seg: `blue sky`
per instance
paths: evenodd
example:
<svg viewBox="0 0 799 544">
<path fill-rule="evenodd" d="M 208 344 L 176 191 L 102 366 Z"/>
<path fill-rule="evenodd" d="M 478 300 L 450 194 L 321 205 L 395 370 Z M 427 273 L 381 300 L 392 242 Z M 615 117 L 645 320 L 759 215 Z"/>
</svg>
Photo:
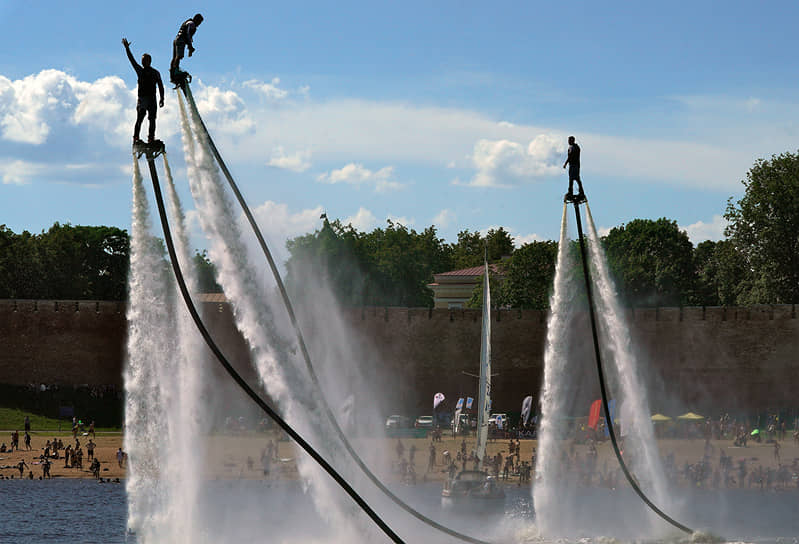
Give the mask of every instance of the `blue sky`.
<svg viewBox="0 0 799 544">
<path fill-rule="evenodd" d="M 210 129 L 261 224 L 275 242 L 315 229 L 322 210 L 368 231 L 392 218 L 420 230 L 434 223 L 443 237 L 454 241 L 458 231 L 504 226 L 521 242 L 557 238 L 562 196 L 568 184 L 562 167 L 567 136 L 574 133 L 583 150 L 582 175 L 597 225 L 606 230 L 636 218 L 674 218 L 695 242 L 722 237 L 727 198 L 740 198 L 746 171 L 757 158 L 797 149 L 797 4 L 788 2 L 553 3 L 549 2 L 235 2 L 143 2 L 129 4 L 98 2 L 0 2 L 0 221 L 13 230 L 39 232 L 54 222 L 130 227 L 130 141 L 135 112 L 135 77 L 119 41 L 127 36 L 137 59 L 145 50 L 167 80 L 172 41 L 180 23 L 199 10 L 206 18 L 195 37 L 196 55 L 182 63 L 194 76 L 193 89 Z M 167 86 L 167 104 L 159 113 L 159 136 L 166 141 L 187 208 L 191 209 L 181 154 L 176 96 Z"/>
</svg>

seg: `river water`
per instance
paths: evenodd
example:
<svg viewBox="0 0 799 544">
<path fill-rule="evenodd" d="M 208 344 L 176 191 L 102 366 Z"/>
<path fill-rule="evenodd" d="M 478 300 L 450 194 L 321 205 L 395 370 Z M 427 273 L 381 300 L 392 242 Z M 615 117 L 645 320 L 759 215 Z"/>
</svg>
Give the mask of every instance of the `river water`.
<svg viewBox="0 0 799 544">
<path fill-rule="evenodd" d="M 137 543 L 136 536 L 126 532 L 127 502 L 124 484 L 101 484 L 93 480 L 0 480 L 0 543 Z M 278 543 L 339 542 L 316 513 L 311 500 L 296 482 L 269 482 L 248 480 L 219 480 L 204 485 L 201 541 L 218 543 L 233 542 L 273 542 Z M 681 490 L 681 521 L 728 542 L 780 543 L 791 544 L 799 542 L 799 495 L 798 491 L 768 492 L 746 489 L 720 492 Z M 630 490 L 578 489 L 580 507 L 573 512 L 572 528 L 558 542 L 608 542 L 607 536 L 623 542 L 632 541 L 688 542 L 684 536 L 668 531 L 655 538 L 635 532 L 641 517 L 646 515 Z M 395 491 L 426 514 L 465 533 L 496 542 L 543 542 L 536 532 L 529 487 L 508 486 L 505 516 L 467 520 L 444 512 L 440 508 L 440 484 L 421 484 L 414 487 L 398 487 Z M 454 542 L 434 535 L 433 531 L 396 512 L 388 520 L 408 542 Z"/>
</svg>

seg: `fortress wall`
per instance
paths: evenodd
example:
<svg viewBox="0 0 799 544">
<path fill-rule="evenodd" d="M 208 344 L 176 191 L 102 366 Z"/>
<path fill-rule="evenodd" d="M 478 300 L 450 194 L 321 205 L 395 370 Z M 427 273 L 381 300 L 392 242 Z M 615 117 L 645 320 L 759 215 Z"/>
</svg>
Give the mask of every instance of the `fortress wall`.
<svg viewBox="0 0 799 544">
<path fill-rule="evenodd" d="M 799 406 L 799 325 L 794 304 L 784 306 L 659 308 L 627 309 L 625 315 L 654 410 L 667 410 L 681 406 L 699 411 L 760 409 Z M 343 309 L 340 317 L 352 332 L 356 346 L 364 346 L 378 389 L 384 391 L 384 409 L 394 412 L 411 414 L 430 413 L 433 393 L 442 392 L 451 400 L 476 389 L 477 379 L 464 373 L 478 373 L 481 315 L 479 310 L 368 307 Z M 17 384 L 39 383 L 52 384 L 122 385 L 126 332 L 125 305 L 117 302 L 0 300 L 0 383 Z M 518 411 L 523 396 L 539 393 L 543 370 L 543 356 L 546 338 L 546 312 L 503 310 L 492 314 L 495 411 Z M 202 308 L 208 326 L 230 358 L 251 379 L 255 379 L 246 344 L 236 332 L 228 305 L 207 302 Z M 588 317 L 580 314 L 573 325 L 579 356 L 585 359 L 586 380 L 596 379 Z M 219 379 L 226 379 L 208 353 L 205 362 Z"/>
</svg>

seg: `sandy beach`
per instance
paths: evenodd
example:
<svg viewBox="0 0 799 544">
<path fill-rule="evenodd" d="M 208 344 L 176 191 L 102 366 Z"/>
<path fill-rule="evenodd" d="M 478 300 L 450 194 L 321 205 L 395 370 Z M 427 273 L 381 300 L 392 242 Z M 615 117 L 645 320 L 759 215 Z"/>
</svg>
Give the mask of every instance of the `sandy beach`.
<svg viewBox="0 0 799 544">
<path fill-rule="evenodd" d="M 278 440 L 277 433 L 245 433 L 247 434 L 214 435 L 202 440 L 209 473 L 205 477 L 226 479 L 297 478 L 296 460 L 304 453 L 291 442 Z M 758 466 L 775 469 L 781 465 L 799 468 L 799 446 L 790 435 L 779 443 L 779 462 L 774 453 L 774 444 L 750 442 L 747 447 L 734 447 L 731 440 L 711 440 L 708 446 L 704 439 L 659 439 L 658 443 L 662 457 L 673 454 L 675 467 L 698 463 L 707 454 L 712 467 L 718 466 L 721 454 L 731 457 L 734 466 L 744 459 L 751 470 Z M 436 465 L 428 472 L 431 439 L 427 438 L 410 439 L 382 438 L 360 441 L 360 449 L 371 452 L 368 462 L 382 479 L 389 481 L 400 481 L 402 477 L 398 470 L 397 442 L 401 443 L 404 451 L 402 457 L 407 460 L 411 446 L 415 447 L 414 466 L 418 481 L 444 481 L 446 474 L 442 454 L 447 449 L 454 460 L 463 439 L 444 436 L 442 441 L 433 443 L 436 450 Z M 32 472 L 35 480 L 44 475 L 40 458 L 48 439 L 59 438 L 66 445 L 75 443 L 71 433 L 31 433 L 31 451 L 26 451 L 22 432 L 19 439 L 24 449 L 12 452 L 0 453 L 0 476 L 4 478 L 20 478 L 16 466 L 21 460 L 25 460 L 24 478 Z M 101 463 L 100 476 L 104 478 L 126 478 L 126 462 L 121 468 L 117 461 L 117 450 L 123 446 L 123 435 L 119 433 L 98 434 L 94 440 L 96 444 L 95 455 Z M 92 478 L 85 450 L 89 436 L 77 436 L 84 451 L 83 468 L 65 468 L 62 450 L 59 459 L 52 459 L 50 472 L 53 478 Z M 609 441 L 597 446 L 597 467 L 614 468 L 618 466 Z M 269 476 L 265 476 L 261 462 L 262 454 L 271 439 L 277 446 L 276 461 L 272 463 Z M 520 459 L 530 462 L 537 444 L 536 440 L 520 440 Z M 584 458 L 589 450 L 586 445 L 563 441 L 562 446 L 567 453 Z M 492 456 L 499 452 L 505 457 L 509 448 L 508 440 L 489 441 L 487 452 Z M 466 437 L 467 452 L 474 448 L 474 437 Z M 2 431 L 4 438 L 0 441 L 10 445 L 10 431 Z M 509 479 L 508 483 L 517 485 L 518 477 Z"/>
</svg>

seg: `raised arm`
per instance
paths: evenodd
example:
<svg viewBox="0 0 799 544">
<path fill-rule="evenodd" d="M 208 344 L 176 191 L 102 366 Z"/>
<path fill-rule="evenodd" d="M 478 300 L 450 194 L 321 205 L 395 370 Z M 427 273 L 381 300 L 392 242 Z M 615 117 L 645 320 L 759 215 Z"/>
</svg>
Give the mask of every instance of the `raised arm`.
<svg viewBox="0 0 799 544">
<path fill-rule="evenodd" d="M 139 74 L 141 72 L 142 68 L 136 61 L 132 54 L 130 50 L 130 43 L 127 39 L 123 38 L 122 43 L 125 48 L 128 58 L 135 71 Z"/>
</svg>

